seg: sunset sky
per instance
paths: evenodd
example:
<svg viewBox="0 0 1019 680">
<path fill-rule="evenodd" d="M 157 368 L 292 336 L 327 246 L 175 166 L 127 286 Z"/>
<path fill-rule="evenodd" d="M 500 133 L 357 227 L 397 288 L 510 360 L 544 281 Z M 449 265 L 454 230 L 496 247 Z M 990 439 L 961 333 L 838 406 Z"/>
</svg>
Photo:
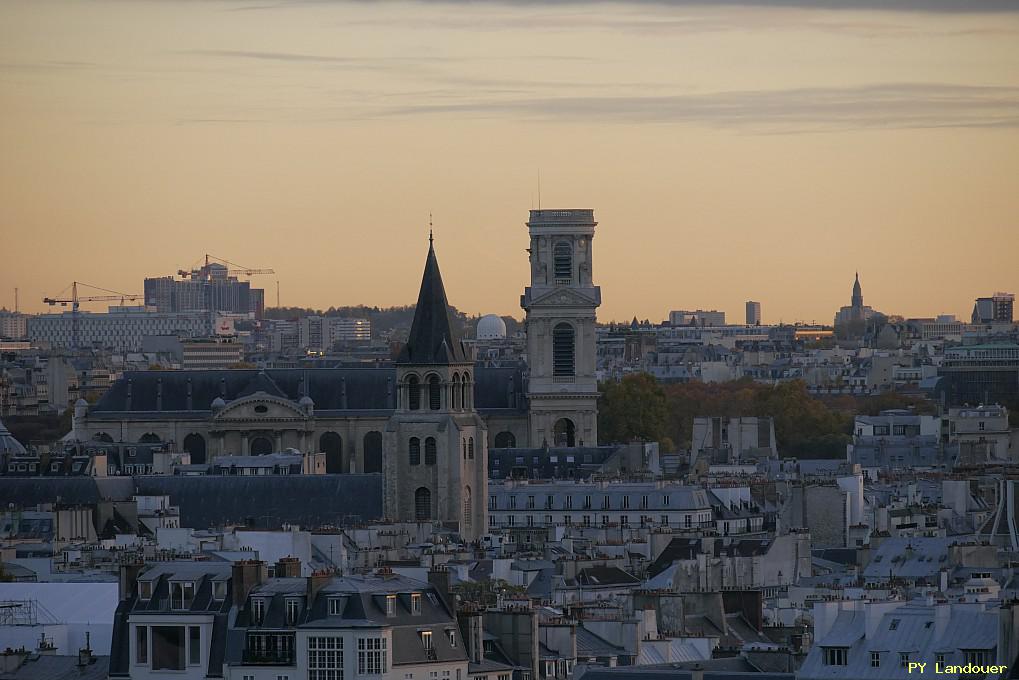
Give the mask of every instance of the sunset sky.
<svg viewBox="0 0 1019 680">
<path fill-rule="evenodd" d="M 967 319 L 975 296 L 1019 289 L 1019 0 L 777 0 L 693 2 L 384 2 L 236 0 L 50 2 L 5 0 L 0 7 L 0 305 L 10 308 L 18 286 L 23 311 L 45 311 L 41 297 L 58 293 L 74 279 L 129 293 L 141 293 L 143 276 L 168 275 L 210 253 L 253 267 L 273 267 L 278 274 L 254 278 L 273 305 L 278 277 L 283 305 L 412 304 L 426 254 L 429 212 L 434 215 L 435 243 L 450 302 L 466 312 L 522 315 L 518 299 L 528 278 L 526 212 L 536 206 L 539 171 L 542 208 L 595 208 L 595 279 L 603 288 L 599 319 L 665 318 L 670 309 L 718 308 L 741 322 L 745 299 L 761 300 L 765 322 L 830 320 L 849 300 L 854 273 L 859 269 L 866 305 L 909 317 L 951 312 Z"/>
</svg>

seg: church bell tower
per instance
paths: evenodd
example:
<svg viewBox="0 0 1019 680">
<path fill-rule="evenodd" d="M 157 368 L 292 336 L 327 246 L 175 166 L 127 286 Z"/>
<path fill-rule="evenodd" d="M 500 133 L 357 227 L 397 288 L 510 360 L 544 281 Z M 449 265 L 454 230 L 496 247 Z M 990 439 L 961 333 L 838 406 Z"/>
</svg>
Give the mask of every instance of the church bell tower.
<svg viewBox="0 0 1019 680">
<path fill-rule="evenodd" d="M 591 209 L 531 210 L 529 219 L 531 280 L 520 301 L 526 315 L 530 446 L 594 446 L 598 444 L 597 426 L 596 331 L 596 309 L 601 303 L 600 287 L 593 284 L 592 244 L 596 223 Z"/>
<path fill-rule="evenodd" d="M 456 527 L 466 540 L 475 540 L 487 531 L 487 427 L 474 406 L 474 362 L 472 353 L 454 329 L 436 256 L 430 237 L 423 277 L 408 341 L 396 361 L 398 392 L 397 409 L 388 422 L 384 436 L 385 448 L 385 514 L 388 519 L 416 522 L 438 522 L 449 528 Z"/>
</svg>

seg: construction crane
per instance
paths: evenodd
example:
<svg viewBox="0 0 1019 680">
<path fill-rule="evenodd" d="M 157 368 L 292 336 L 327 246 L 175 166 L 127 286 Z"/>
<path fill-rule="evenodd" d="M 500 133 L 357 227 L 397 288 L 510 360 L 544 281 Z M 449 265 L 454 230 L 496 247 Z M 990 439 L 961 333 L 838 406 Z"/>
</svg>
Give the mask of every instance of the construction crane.
<svg viewBox="0 0 1019 680">
<path fill-rule="evenodd" d="M 82 302 L 119 301 L 122 306 L 125 300 L 135 300 L 144 299 L 144 295 L 138 294 L 127 294 L 80 282 L 75 281 L 70 285 L 71 293 L 70 298 L 62 297 L 51 298 L 47 297 L 43 298 L 43 302 L 51 306 L 58 305 L 65 307 L 70 303 L 72 314 L 72 345 L 73 349 L 79 348 L 79 326 L 78 319 L 80 304 Z M 107 293 L 107 295 L 100 295 L 80 297 L 78 293 L 78 285 Z M 61 295 L 68 289 L 66 287 Z"/>
<path fill-rule="evenodd" d="M 205 253 L 204 266 L 187 270 L 182 269 L 178 270 L 178 274 L 183 278 L 210 278 L 213 263 L 218 263 L 228 265 L 233 268 L 227 268 L 225 272 L 228 275 L 244 275 L 249 276 L 263 274 L 275 274 L 274 270 L 270 268 L 248 268 Z"/>
</svg>

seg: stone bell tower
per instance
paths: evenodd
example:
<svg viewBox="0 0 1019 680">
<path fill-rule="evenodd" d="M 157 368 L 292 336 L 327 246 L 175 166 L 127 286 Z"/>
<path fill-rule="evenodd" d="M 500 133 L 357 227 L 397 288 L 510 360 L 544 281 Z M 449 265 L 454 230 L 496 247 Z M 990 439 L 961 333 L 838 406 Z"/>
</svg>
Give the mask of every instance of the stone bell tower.
<svg viewBox="0 0 1019 680">
<path fill-rule="evenodd" d="M 593 283 L 593 263 L 592 244 L 596 223 L 591 209 L 531 210 L 529 220 L 531 281 L 521 298 L 521 305 L 526 314 L 530 446 L 597 446 L 596 323 L 596 310 L 601 301 L 600 288 Z"/>
<path fill-rule="evenodd" d="M 387 425 L 385 433 L 385 513 L 387 518 L 403 521 L 439 522 L 449 527 L 457 527 L 466 540 L 475 540 L 487 531 L 487 428 L 474 406 L 474 362 L 472 354 L 453 329 L 441 276 L 431 238 L 415 313 L 407 343 L 396 362 L 398 393 L 397 408 Z"/>
</svg>

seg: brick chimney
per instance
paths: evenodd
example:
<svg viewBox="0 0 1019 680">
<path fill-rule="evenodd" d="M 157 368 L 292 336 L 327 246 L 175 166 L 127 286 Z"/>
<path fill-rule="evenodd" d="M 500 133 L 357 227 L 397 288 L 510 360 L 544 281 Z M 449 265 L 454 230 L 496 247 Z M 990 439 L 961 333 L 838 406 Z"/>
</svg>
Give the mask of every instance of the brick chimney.
<svg viewBox="0 0 1019 680">
<path fill-rule="evenodd" d="M 279 559 L 275 567 L 275 575 L 278 577 L 301 577 L 301 564 L 300 559 L 296 557 L 288 556 Z"/>
<path fill-rule="evenodd" d="M 119 596 L 120 600 L 125 600 L 131 597 L 136 587 L 137 578 L 144 568 L 144 562 L 140 561 L 121 562 L 119 570 Z"/>
<path fill-rule="evenodd" d="M 267 569 L 265 563 L 259 560 L 242 560 L 232 563 L 232 584 L 233 600 L 235 605 L 242 608 L 252 589 L 262 583 L 267 577 Z"/>
<path fill-rule="evenodd" d="M 313 603 L 315 598 L 320 590 L 331 581 L 333 577 L 333 573 L 325 570 L 320 570 L 312 573 L 307 580 L 307 597 L 306 606 L 310 608 Z"/>
</svg>

